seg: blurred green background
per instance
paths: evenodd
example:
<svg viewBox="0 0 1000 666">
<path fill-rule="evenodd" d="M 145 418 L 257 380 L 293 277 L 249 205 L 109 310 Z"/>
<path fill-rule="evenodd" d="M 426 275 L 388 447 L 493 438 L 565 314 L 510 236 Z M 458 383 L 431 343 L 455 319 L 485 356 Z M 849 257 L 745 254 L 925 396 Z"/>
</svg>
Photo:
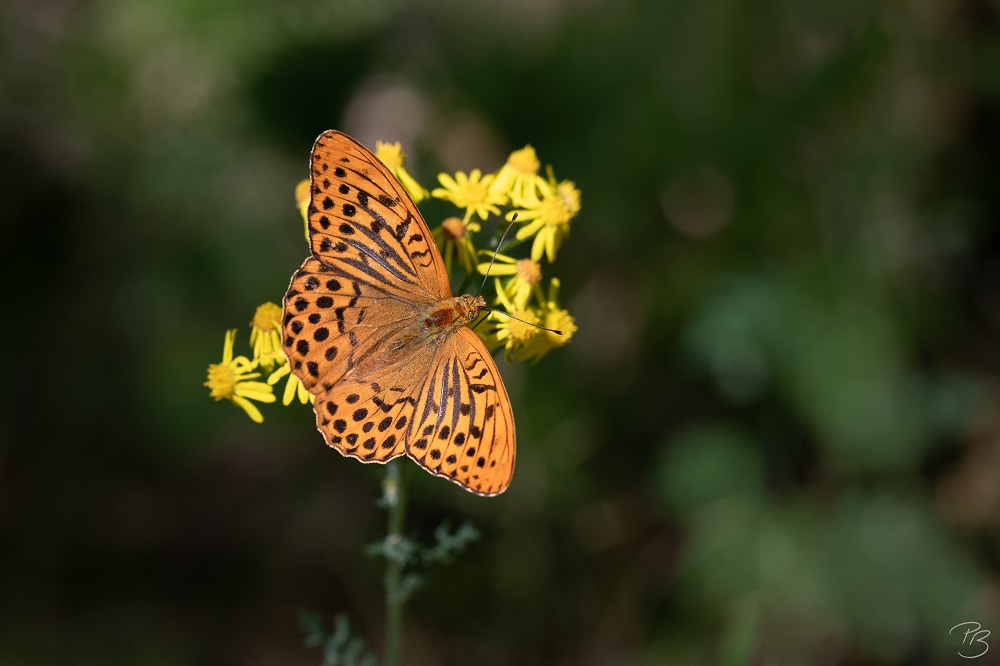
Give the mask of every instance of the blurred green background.
<svg viewBox="0 0 1000 666">
<path fill-rule="evenodd" d="M 453 565 L 432 571 L 406 611 L 406 664 L 933 664 L 962 662 L 953 625 L 975 620 L 1000 637 L 1000 419 L 996 378 L 1000 367 L 1000 195 L 995 166 L 1000 145 L 1000 7 L 992 2 L 931 0 L 904 3 L 681 0 L 630 3 L 595 0 L 257 2 L 16 0 L 0 5 L 0 201 L 9 302 L 0 455 L 0 664 L 319 664 L 320 654 L 303 646 L 297 611 L 345 612 L 372 646 L 381 645 L 382 565 L 362 552 L 385 533 L 377 469 L 346 460 L 324 446 L 307 408 L 266 407 L 262 426 L 201 387 L 208 363 L 219 361 L 224 329 L 238 325 L 244 346 L 255 306 L 279 298 L 306 251 L 292 194 L 317 133 L 337 127 L 372 147 L 376 139 L 403 141 L 411 171 L 427 186 L 439 170 L 494 169 L 526 142 L 583 192 L 583 208 L 553 270 L 580 331 L 535 367 L 501 365 L 518 421 L 518 467 L 511 490 L 497 499 L 481 499 L 412 468 L 408 533 L 426 538 L 441 521 L 473 520 L 484 536 Z"/>
</svg>

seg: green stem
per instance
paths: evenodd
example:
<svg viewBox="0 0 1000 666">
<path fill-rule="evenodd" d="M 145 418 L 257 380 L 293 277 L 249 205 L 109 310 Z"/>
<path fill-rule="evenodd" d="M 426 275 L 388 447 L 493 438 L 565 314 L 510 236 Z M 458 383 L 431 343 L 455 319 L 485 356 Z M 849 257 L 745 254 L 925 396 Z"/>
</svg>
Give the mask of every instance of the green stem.
<svg viewBox="0 0 1000 666">
<path fill-rule="evenodd" d="M 388 524 L 385 584 L 386 613 L 384 666 L 398 666 L 402 641 L 402 613 L 404 601 L 401 587 L 405 555 L 402 546 L 406 498 L 402 467 L 398 459 L 387 463 L 384 487 L 384 494 L 388 515 Z"/>
</svg>

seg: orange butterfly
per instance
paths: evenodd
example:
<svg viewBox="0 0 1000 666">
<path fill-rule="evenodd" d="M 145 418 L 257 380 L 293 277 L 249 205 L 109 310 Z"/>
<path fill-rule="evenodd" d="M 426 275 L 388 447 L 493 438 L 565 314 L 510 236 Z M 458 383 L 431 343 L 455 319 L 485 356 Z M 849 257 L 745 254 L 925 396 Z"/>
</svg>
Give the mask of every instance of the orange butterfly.
<svg viewBox="0 0 1000 666">
<path fill-rule="evenodd" d="M 311 152 L 311 198 L 308 215 L 311 255 L 293 276 L 283 303 L 283 347 L 294 373 L 315 397 L 316 424 L 329 445 L 344 455 L 366 462 L 386 462 L 404 454 L 431 473 L 449 479 L 473 493 L 489 496 L 501 493 L 510 485 L 515 461 L 515 427 L 510 402 L 495 363 L 484 344 L 468 326 L 487 305 L 481 295 L 452 297 L 445 265 L 424 219 L 398 180 L 369 150 L 347 135 L 330 129 L 318 137 Z"/>
</svg>

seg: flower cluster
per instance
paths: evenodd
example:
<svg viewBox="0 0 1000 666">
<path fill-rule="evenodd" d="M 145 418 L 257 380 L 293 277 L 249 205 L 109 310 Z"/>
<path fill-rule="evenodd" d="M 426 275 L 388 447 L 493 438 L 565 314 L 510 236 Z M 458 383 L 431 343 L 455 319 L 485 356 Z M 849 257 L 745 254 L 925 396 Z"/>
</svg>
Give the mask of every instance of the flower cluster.
<svg viewBox="0 0 1000 666">
<path fill-rule="evenodd" d="M 280 330 L 281 307 L 274 303 L 268 302 L 258 307 L 251 323 L 250 343 L 253 357 L 240 356 L 234 357 L 233 353 L 237 329 L 231 329 L 226 332 L 222 360 L 219 364 L 209 364 L 207 380 L 203 385 L 210 389 L 210 396 L 218 400 L 227 399 L 243 409 L 253 421 L 260 423 L 264 417 L 253 402 L 272 403 L 276 400 L 272 387 L 284 377 L 288 376 L 283 395 L 282 403 L 287 406 L 295 396 L 303 404 L 314 399 L 305 389 L 297 377 L 290 373 L 289 363 L 281 347 Z M 263 370 L 268 373 L 267 382 L 254 381 L 262 375 L 258 370 Z"/>
<path fill-rule="evenodd" d="M 536 361 L 554 348 L 566 344 L 577 330 L 572 316 L 558 305 L 559 280 L 551 277 L 548 290 L 542 288 L 542 261 L 554 262 L 559 248 L 568 236 L 570 223 L 580 210 L 580 193 L 571 181 L 557 181 L 549 167 L 546 179 L 539 175 L 541 164 L 531 145 L 513 152 L 497 172 L 483 175 L 477 168 L 469 173 L 439 174 L 440 186 L 431 192 L 431 196 L 447 201 L 464 211 L 462 217 L 449 217 L 432 233 L 443 253 L 449 274 L 453 275 L 452 256 L 466 273 L 463 288 L 470 285 L 473 274 L 494 276 L 495 295 L 490 301 L 504 310 L 492 309 L 477 332 L 489 347 L 504 349 L 508 361 Z M 521 258 L 499 253 L 498 241 L 507 225 L 497 225 L 485 248 L 477 250 L 474 239 L 490 216 L 497 216 L 518 226 L 513 240 L 504 246 L 507 253 L 526 241 L 532 240 L 529 257 Z"/>
<path fill-rule="evenodd" d="M 495 292 L 486 298 L 491 306 L 472 327 L 489 348 L 503 349 L 507 360 L 536 362 L 554 348 L 567 344 L 577 329 L 573 317 L 558 303 L 559 280 L 553 276 L 544 288 L 542 263 L 551 264 L 569 233 L 570 223 L 580 210 L 580 193 L 571 181 L 556 181 L 550 166 L 545 177 L 539 175 L 541 165 L 531 145 L 513 152 L 496 172 L 484 174 L 477 168 L 468 173 L 438 174 L 439 187 L 427 191 L 406 171 L 400 143 L 377 142 L 375 154 L 402 183 L 415 204 L 432 197 L 454 204 L 459 213 L 444 220 L 431 230 L 451 278 L 462 285 L 455 293 L 467 293 L 489 274 Z M 274 386 L 287 376 L 281 403 L 288 405 L 295 399 L 304 404 L 314 399 L 292 373 L 281 346 L 281 306 L 268 302 L 257 308 L 251 326 L 252 358 L 233 355 L 236 329 L 226 331 L 222 363 L 209 365 L 206 384 L 216 401 L 225 398 L 244 409 L 253 421 L 260 422 L 264 419 L 254 402 L 275 403 Z M 303 180 L 295 188 L 296 205 L 308 229 L 309 180 Z M 518 258 L 511 252 L 531 240 L 529 256 Z M 515 225 L 513 236 L 499 246 L 508 223 Z M 484 223 L 494 221 L 488 234 L 483 234 Z M 266 372 L 266 381 L 255 381 Z"/>
</svg>

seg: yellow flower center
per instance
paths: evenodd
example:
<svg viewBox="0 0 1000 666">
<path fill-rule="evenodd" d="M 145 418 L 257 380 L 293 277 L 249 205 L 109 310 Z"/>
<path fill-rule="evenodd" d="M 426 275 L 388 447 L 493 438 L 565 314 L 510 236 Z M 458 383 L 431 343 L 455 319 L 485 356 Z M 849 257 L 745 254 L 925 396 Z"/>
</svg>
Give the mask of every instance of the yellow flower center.
<svg viewBox="0 0 1000 666">
<path fill-rule="evenodd" d="M 557 194 L 544 197 L 540 204 L 539 211 L 539 216 L 547 225 L 559 227 L 566 226 L 574 215 L 562 197 Z"/>
<path fill-rule="evenodd" d="M 566 206 L 572 216 L 578 213 L 580 209 L 580 191 L 577 189 L 572 181 L 563 181 L 557 185 L 557 193 Z"/>
<path fill-rule="evenodd" d="M 522 259 L 517 262 L 517 274 L 520 279 L 532 286 L 538 285 L 541 280 L 541 268 L 538 263 L 529 259 Z"/>
<path fill-rule="evenodd" d="M 453 239 L 458 239 L 463 238 L 466 234 L 466 227 L 461 219 L 456 217 L 449 217 L 442 222 L 442 229 Z"/>
<path fill-rule="evenodd" d="M 402 151 L 400 142 L 391 143 L 376 141 L 376 157 L 392 170 L 400 169 L 404 163 L 404 157 Z"/>
<path fill-rule="evenodd" d="M 536 174 L 540 167 L 540 163 L 532 146 L 529 145 L 519 150 L 512 152 L 508 158 L 507 163 L 512 169 L 524 174 Z"/>
<path fill-rule="evenodd" d="M 561 345 L 566 344 L 577 330 L 574 318 L 565 310 L 556 309 L 546 313 L 545 326 L 551 328 L 561 331 L 562 335 L 558 335 L 550 332 L 546 332 L 551 342 L 556 345 Z"/>
<path fill-rule="evenodd" d="M 531 324 L 540 323 L 537 315 L 529 311 L 523 310 L 515 313 L 513 315 L 529 323 L 520 322 L 512 318 L 508 319 L 508 331 L 513 342 L 518 343 L 522 343 L 537 335 L 540 330 Z"/>
<path fill-rule="evenodd" d="M 279 321 L 281 317 L 281 308 L 273 302 L 267 302 L 258 307 L 253 318 L 252 325 L 263 332 L 277 331 L 279 326 Z"/>
<path fill-rule="evenodd" d="M 234 395 L 236 386 L 236 373 L 231 364 L 210 364 L 208 371 L 208 380 L 204 385 L 210 388 L 210 396 L 218 400 L 224 398 L 228 398 Z"/>
</svg>

